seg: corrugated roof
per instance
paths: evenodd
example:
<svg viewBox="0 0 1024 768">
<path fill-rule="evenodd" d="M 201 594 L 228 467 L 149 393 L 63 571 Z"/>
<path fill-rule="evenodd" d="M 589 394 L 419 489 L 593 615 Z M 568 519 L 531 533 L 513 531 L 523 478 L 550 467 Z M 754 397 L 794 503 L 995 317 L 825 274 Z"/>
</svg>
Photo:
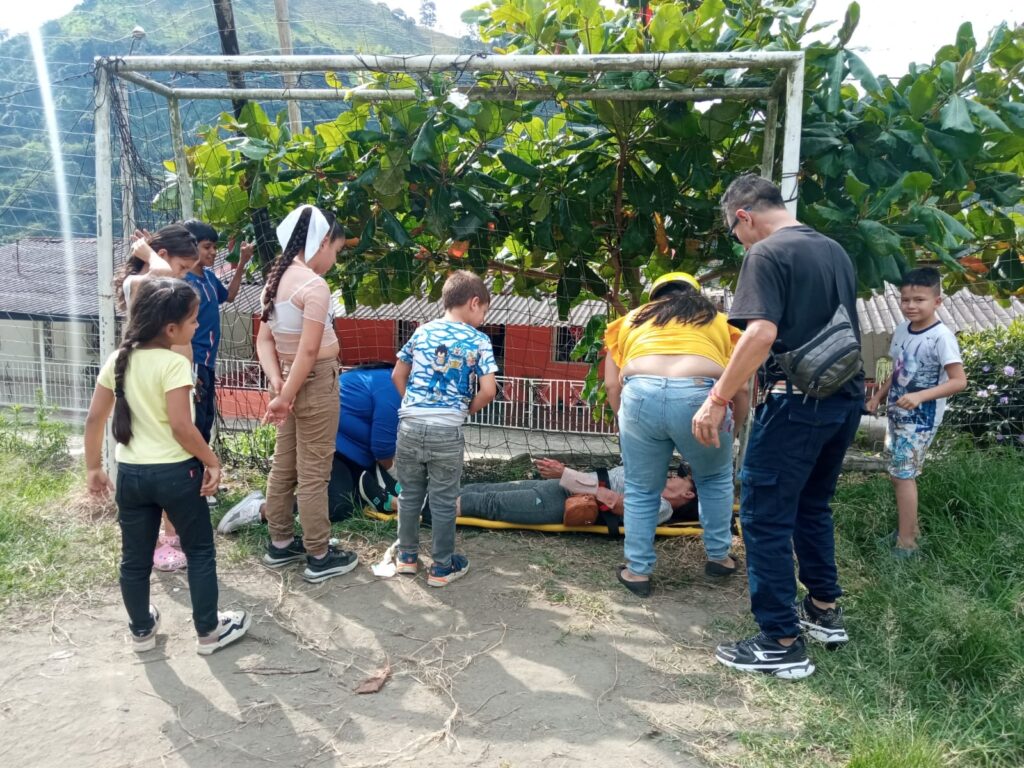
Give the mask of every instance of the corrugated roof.
<svg viewBox="0 0 1024 768">
<path fill-rule="evenodd" d="M 96 239 L 73 239 L 70 244 L 70 265 L 66 261 L 63 239 L 27 238 L 0 247 L 0 315 L 23 318 L 94 318 L 98 316 L 98 289 L 96 279 Z M 115 252 L 120 251 L 120 241 L 115 241 Z"/>
<path fill-rule="evenodd" d="M 98 314 L 96 274 L 96 239 L 77 238 L 71 241 L 71 269 L 66 265 L 62 239 L 26 238 L 0 247 L 0 316 L 61 319 L 73 316 L 95 318 Z M 604 313 L 606 307 L 602 301 L 586 301 L 572 308 L 568 320 L 560 322 L 553 298 L 530 298 L 503 293 L 494 297 L 487 318 L 488 325 L 583 326 L 594 316 Z M 975 295 L 964 289 L 946 298 L 938 312 L 939 318 L 954 331 L 981 330 L 1009 324 L 1013 319 L 1024 318 L 1024 302 L 1013 297 L 1008 307 L 1002 307 L 991 297 Z M 414 296 L 397 305 L 391 304 L 374 307 L 361 306 L 348 315 L 336 294 L 336 316 L 355 319 L 402 320 L 422 323 L 443 315 L 441 303 Z M 889 284 L 884 291 L 856 301 L 862 333 L 889 335 L 903 320 L 899 307 L 899 291 Z M 262 284 L 243 284 L 232 310 L 244 315 L 258 312 Z M 729 290 L 714 293 L 727 311 L 733 298 Z M 230 276 L 228 265 L 220 263 L 217 270 L 224 280 Z M 124 252 L 120 240 L 115 240 L 114 249 L 120 263 Z"/>
<path fill-rule="evenodd" d="M 994 298 L 971 293 L 965 288 L 956 293 L 945 297 L 937 312 L 939 319 L 955 332 L 983 330 L 1007 325 L 1016 319 L 1024 318 L 1024 304 L 1016 297 L 1011 298 L 1008 307 L 1002 307 Z M 884 291 L 863 299 L 858 299 L 858 313 L 862 334 L 890 334 L 904 319 L 899 308 L 899 289 L 888 284 Z"/>
</svg>

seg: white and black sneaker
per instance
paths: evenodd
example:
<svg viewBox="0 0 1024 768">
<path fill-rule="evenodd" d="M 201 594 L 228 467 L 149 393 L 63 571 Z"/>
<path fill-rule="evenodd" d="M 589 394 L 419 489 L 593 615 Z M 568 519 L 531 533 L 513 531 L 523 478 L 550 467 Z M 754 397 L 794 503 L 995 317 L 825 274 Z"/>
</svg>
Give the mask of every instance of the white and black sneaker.
<svg viewBox="0 0 1024 768">
<path fill-rule="evenodd" d="M 832 648 L 836 648 L 849 641 L 849 637 L 844 625 L 843 613 L 840 607 L 821 609 L 814 605 L 809 594 L 797 606 L 799 622 L 804 632 L 811 638 Z"/>
<path fill-rule="evenodd" d="M 266 551 L 262 560 L 263 564 L 271 568 L 279 568 L 294 562 L 299 561 L 307 557 L 307 553 L 301 536 L 296 536 L 290 544 L 284 547 L 276 547 L 272 542 L 268 542 Z"/>
<path fill-rule="evenodd" d="M 358 564 L 358 557 L 356 553 L 333 546 L 329 546 L 326 554 L 322 558 L 307 557 L 307 566 L 302 575 L 307 582 L 318 583 L 333 577 L 345 574 L 353 570 Z"/>
<path fill-rule="evenodd" d="M 245 611 L 225 611 L 218 613 L 218 626 L 213 632 L 197 641 L 197 653 L 201 655 L 211 655 L 216 651 L 242 638 L 247 632 L 251 623 L 251 616 Z"/>
<path fill-rule="evenodd" d="M 733 643 L 719 645 L 716 650 L 716 660 L 725 666 L 743 671 L 758 672 L 789 680 L 797 680 L 810 676 L 816 669 L 806 654 L 806 645 L 802 637 L 797 637 L 793 644 L 787 647 L 768 637 L 762 632 L 753 637 Z"/>
</svg>

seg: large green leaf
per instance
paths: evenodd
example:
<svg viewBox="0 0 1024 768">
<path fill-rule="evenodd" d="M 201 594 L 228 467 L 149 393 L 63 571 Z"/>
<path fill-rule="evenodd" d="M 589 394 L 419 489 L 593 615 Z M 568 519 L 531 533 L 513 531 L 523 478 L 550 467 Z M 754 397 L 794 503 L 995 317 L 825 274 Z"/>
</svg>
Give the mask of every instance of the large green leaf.
<svg viewBox="0 0 1024 768">
<path fill-rule="evenodd" d="M 910 107 L 911 115 L 917 120 L 934 107 L 937 94 L 936 86 L 930 77 L 922 76 L 917 78 L 911 87 L 907 97 Z"/>
<path fill-rule="evenodd" d="M 972 99 L 967 99 L 965 102 L 968 109 L 984 126 L 993 130 L 1011 134 L 1011 130 L 997 113 L 988 107 Z"/>
<path fill-rule="evenodd" d="M 971 120 L 967 101 L 959 95 L 953 95 L 940 110 L 941 126 L 944 131 L 949 130 L 959 131 L 963 133 L 972 133 L 976 130 Z"/>
<path fill-rule="evenodd" d="M 870 69 L 861 58 L 852 52 L 847 50 L 845 53 L 845 59 L 851 75 L 859 80 L 862 86 L 870 93 L 875 94 L 880 93 L 882 89 L 877 79 Z"/>
<path fill-rule="evenodd" d="M 498 157 L 501 162 L 509 172 L 529 179 L 536 180 L 541 177 L 541 171 L 537 168 L 521 158 L 509 152 L 498 152 Z"/>
</svg>

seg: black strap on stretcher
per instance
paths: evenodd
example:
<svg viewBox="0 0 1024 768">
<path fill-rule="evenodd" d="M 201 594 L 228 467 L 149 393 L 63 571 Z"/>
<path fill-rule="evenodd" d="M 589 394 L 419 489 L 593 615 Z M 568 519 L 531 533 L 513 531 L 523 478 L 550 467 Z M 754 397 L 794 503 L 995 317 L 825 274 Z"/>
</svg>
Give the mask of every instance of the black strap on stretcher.
<svg viewBox="0 0 1024 768">
<path fill-rule="evenodd" d="M 607 536 L 611 541 L 616 541 L 622 538 L 619 531 L 620 526 L 623 522 L 623 518 L 615 514 L 612 509 L 598 500 L 598 513 L 597 522 L 607 528 Z M 609 473 L 606 468 L 598 468 L 596 472 L 598 479 L 598 486 L 604 488 L 610 488 L 610 482 Z"/>
</svg>

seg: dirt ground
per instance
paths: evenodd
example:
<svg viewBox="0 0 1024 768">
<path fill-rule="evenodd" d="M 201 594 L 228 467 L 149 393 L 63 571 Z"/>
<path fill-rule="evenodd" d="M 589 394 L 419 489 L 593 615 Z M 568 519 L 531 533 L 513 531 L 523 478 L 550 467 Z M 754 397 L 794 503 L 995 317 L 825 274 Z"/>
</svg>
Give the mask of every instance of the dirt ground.
<svg viewBox="0 0 1024 768">
<path fill-rule="evenodd" d="M 305 766 L 382 767 L 424 761 L 460 766 L 697 766 L 739 763 L 736 731 L 777 726 L 755 705 L 748 682 L 712 662 L 714 643 L 731 636 L 748 609 L 743 579 L 722 588 L 702 583 L 703 556 L 698 540 L 661 541 L 655 597 L 641 602 L 615 583 L 612 568 L 621 557 L 621 546 L 598 537 L 486 532 L 460 533 L 460 548 L 472 559 L 468 576 L 446 589 L 428 589 L 424 575 L 377 580 L 366 566 L 387 543 L 352 539 L 366 563 L 350 574 L 313 587 L 300 580 L 298 567 L 279 574 L 253 563 L 221 572 L 221 606 L 250 610 L 255 618 L 248 638 L 208 658 L 195 654 L 186 580 L 182 575 L 155 575 L 152 600 L 164 614 L 157 650 L 136 656 L 130 648 L 123 610 L 115 584 L 82 598 L 66 596 L 37 616 L 8 616 L 0 632 L 4 663 L 0 678 L 0 764 L 35 766 Z M 358 683 L 385 668 L 390 678 L 378 693 L 355 694 Z"/>
</svg>

